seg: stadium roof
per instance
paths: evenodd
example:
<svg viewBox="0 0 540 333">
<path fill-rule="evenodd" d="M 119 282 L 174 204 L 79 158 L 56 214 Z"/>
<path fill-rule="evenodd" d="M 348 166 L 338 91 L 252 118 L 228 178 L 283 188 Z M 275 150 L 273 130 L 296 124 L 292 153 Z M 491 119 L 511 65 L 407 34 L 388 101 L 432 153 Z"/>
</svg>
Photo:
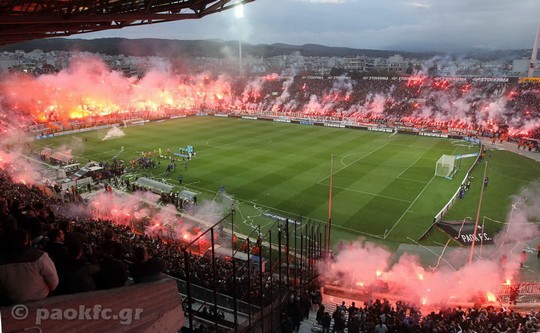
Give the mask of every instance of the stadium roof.
<svg viewBox="0 0 540 333">
<path fill-rule="evenodd" d="M 0 45 L 15 43 L 27 40 L 67 36 L 71 35 L 126 27 L 187 19 L 198 19 L 207 15 L 223 11 L 255 0 L 112 0 L 0 0 Z"/>
</svg>

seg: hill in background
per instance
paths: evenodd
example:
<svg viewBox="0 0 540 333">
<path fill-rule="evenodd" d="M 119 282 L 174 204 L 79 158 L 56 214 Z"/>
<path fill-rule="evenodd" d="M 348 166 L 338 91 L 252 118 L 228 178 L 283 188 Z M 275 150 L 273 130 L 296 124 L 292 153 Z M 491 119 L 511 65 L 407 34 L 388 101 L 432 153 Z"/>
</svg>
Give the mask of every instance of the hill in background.
<svg viewBox="0 0 540 333">
<path fill-rule="evenodd" d="M 12 52 L 18 50 L 28 52 L 38 49 L 48 52 L 53 51 L 77 51 L 116 55 L 175 57 L 194 57 L 223 58 L 231 53 L 236 54 L 238 50 L 238 41 L 208 40 L 179 40 L 157 39 L 129 39 L 121 38 L 83 39 L 52 38 L 50 39 L 34 40 L 0 47 L 0 52 L 7 51 Z M 341 57 L 363 55 L 370 57 L 381 57 L 386 58 L 397 53 L 407 58 L 427 59 L 436 56 L 445 56 L 449 54 L 438 52 L 408 52 L 396 50 L 383 50 L 357 49 L 342 47 L 329 47 L 315 44 L 293 45 L 279 43 L 273 44 L 256 44 L 242 43 L 242 51 L 247 55 L 266 58 L 283 55 L 289 55 L 298 53 L 304 56 L 333 57 L 331 56 Z M 466 54 L 455 54 L 450 56 L 454 57 L 473 58 L 483 60 L 504 60 L 528 57 L 529 50 L 498 50 L 496 51 L 479 51 Z"/>
</svg>

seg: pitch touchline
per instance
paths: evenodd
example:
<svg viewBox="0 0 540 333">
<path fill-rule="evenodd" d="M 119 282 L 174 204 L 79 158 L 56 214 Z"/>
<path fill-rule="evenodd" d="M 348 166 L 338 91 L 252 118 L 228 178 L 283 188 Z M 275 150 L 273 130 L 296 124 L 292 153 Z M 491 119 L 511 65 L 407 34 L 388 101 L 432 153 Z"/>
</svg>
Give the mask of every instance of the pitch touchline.
<svg viewBox="0 0 540 333">
<path fill-rule="evenodd" d="M 367 192 L 349 188 L 337 186 L 334 185 L 333 187 L 349 191 L 370 195 L 372 196 L 385 198 L 393 200 L 405 202 L 410 203 L 411 201 L 398 198 L 391 197 L 379 194 Z M 319 184 L 325 186 L 329 186 L 329 184 Z"/>
</svg>

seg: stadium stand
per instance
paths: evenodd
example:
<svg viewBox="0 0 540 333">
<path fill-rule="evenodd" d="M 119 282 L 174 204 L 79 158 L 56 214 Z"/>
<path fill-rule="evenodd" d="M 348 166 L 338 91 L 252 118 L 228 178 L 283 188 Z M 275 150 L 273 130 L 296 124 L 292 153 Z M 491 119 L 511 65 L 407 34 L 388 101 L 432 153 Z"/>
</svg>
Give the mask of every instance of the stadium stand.
<svg viewBox="0 0 540 333">
<path fill-rule="evenodd" d="M 56 116 L 63 121 L 44 121 L 37 125 L 33 123 L 28 125 L 28 131 L 41 129 L 39 136 L 97 128 L 119 124 L 131 119 L 153 120 L 200 114 L 212 114 L 283 117 L 323 122 L 338 121 L 344 124 L 370 124 L 391 128 L 492 136 L 524 137 L 531 139 L 532 149 L 537 149 L 538 144 L 533 141 L 540 138 L 536 124 L 540 115 L 540 84 L 536 82 L 520 82 L 515 78 L 428 77 L 422 76 L 375 76 L 335 77 L 309 76 L 281 77 L 277 75 L 270 77 L 255 77 L 243 81 L 231 79 L 224 87 L 209 79 L 205 84 L 185 83 L 180 91 L 169 92 L 177 97 L 178 105 L 165 105 L 154 110 L 146 109 L 143 102 L 141 109 L 118 104 L 112 110 L 131 110 L 127 112 L 99 113 L 88 106 L 88 117 L 74 121 L 68 118 L 70 113 L 58 110 Z M 5 109 L 21 116 L 25 111 L 21 110 L 20 101 L 6 99 L 1 102 Z M 226 92 L 227 98 L 217 98 L 217 102 L 209 103 L 208 99 L 198 101 L 191 98 L 192 93 L 220 96 Z M 28 104 L 22 109 L 29 110 L 38 110 L 34 117 L 41 119 L 48 118 L 39 114 L 39 106 Z"/>
<path fill-rule="evenodd" d="M 322 259 L 321 249 L 311 252 L 311 257 L 293 266 L 288 260 L 296 260 L 282 242 L 282 230 L 274 243 L 262 243 L 244 238 L 246 256 L 213 256 L 212 245 L 203 251 L 197 250 L 193 244 L 141 233 L 110 220 L 97 218 L 84 213 L 72 215 L 69 204 L 85 200 L 75 195 L 58 195 L 58 190 L 44 191 L 37 186 L 15 183 L 9 176 L 9 165 L 0 171 L 1 215 L 0 246 L 1 266 L 7 265 L 16 253 L 12 243 L 17 230 L 26 230 L 39 258 L 50 258 L 55 265 L 59 286 L 46 291 L 47 298 L 39 297 L 27 305 L 31 308 L 61 304 L 75 304 L 89 298 L 93 303 L 113 301 L 114 306 L 133 304 L 134 298 L 158 312 L 163 310 L 156 300 L 167 299 L 165 311 L 175 311 L 180 300 L 184 308 L 186 331 L 197 332 L 253 332 L 266 327 L 281 328 L 281 332 L 290 332 L 310 317 L 311 304 L 320 301 L 310 295 L 318 290 L 315 260 Z M 507 105 L 504 117 L 513 119 L 512 127 L 521 128 L 531 120 L 536 121 L 540 115 L 539 85 L 534 83 L 466 81 L 455 82 L 434 78 L 395 80 L 382 77 L 326 78 L 298 76 L 263 80 L 257 93 L 246 86 L 237 87 L 240 106 L 226 103 L 204 108 L 211 113 L 281 117 L 314 121 L 365 124 L 384 127 L 390 130 L 407 128 L 435 132 L 452 132 L 485 136 L 519 136 L 525 133 L 511 133 L 511 127 L 488 122 L 482 112 L 501 97 Z M 357 332 L 349 326 L 359 316 L 359 330 L 368 332 L 384 330 L 375 328 L 382 317 L 388 330 L 399 332 L 496 332 L 515 331 L 528 333 L 538 331 L 540 316 L 535 310 L 526 315 L 506 308 L 485 308 L 477 306 L 468 309 L 452 308 L 424 315 L 414 306 L 401 302 L 392 305 L 374 300 L 351 315 L 345 314 L 343 319 L 350 332 Z M 32 125 L 43 135 L 121 123 L 130 119 L 155 119 L 159 117 L 192 114 L 194 109 L 204 110 L 199 104 L 196 108 L 169 108 L 157 116 L 146 110 L 134 110 L 128 114 L 95 115 L 75 121 L 50 121 L 46 130 L 40 125 Z M 167 265 L 161 272 L 176 281 L 175 287 L 167 280 L 142 285 L 126 286 L 128 266 L 136 256 L 136 248 L 146 247 L 151 257 L 162 259 Z M 116 163 L 104 166 L 100 179 L 114 183 L 115 177 L 124 173 L 124 166 Z M 271 253 L 275 248 L 284 259 L 270 259 L 265 270 L 251 259 L 257 252 Z M 84 266 L 89 278 L 84 285 L 73 284 L 72 268 L 75 264 Z M 151 179 L 139 179 L 133 186 L 167 192 L 168 187 Z M 125 276 L 114 285 L 104 285 L 98 276 L 113 270 Z M 522 139 L 530 150 L 538 149 L 539 130 L 532 130 Z M 457 113 L 458 105 L 447 108 L 448 99 L 465 103 L 459 118 L 447 113 L 452 110 Z M 2 290 L 2 305 L 15 304 L 8 290 Z M 146 168 L 153 168 L 151 159 L 141 158 L 133 163 Z M 152 331 L 154 324 L 149 321 L 141 324 L 143 330 Z M 27 328 L 26 323 L 9 321 L 16 329 Z M 333 325 L 340 314 L 328 303 L 324 303 L 329 312 L 336 312 Z M 171 323 L 181 326 L 182 314 L 180 313 Z M 162 201 L 178 199 L 162 195 Z M 314 323 L 310 329 L 324 330 Z M 144 294 L 163 295 L 153 299 Z M 92 273 L 92 268 L 102 271 Z"/>
</svg>

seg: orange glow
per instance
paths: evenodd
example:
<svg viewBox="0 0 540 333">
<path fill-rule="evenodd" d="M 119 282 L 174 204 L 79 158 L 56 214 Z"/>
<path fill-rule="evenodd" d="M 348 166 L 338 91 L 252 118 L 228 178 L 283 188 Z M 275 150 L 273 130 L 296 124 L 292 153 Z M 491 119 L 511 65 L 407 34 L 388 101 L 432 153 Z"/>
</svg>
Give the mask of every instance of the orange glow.
<svg viewBox="0 0 540 333">
<path fill-rule="evenodd" d="M 37 114 L 36 117 L 39 122 L 45 122 L 47 121 L 47 117 L 44 114 L 40 113 L 41 114 Z"/>
<path fill-rule="evenodd" d="M 378 270 L 376 272 L 376 276 L 379 277 L 383 276 L 382 275 L 382 271 Z"/>
<path fill-rule="evenodd" d="M 85 117 L 87 115 L 81 110 L 74 110 L 70 112 L 69 117 L 71 119 L 81 119 Z"/>
<path fill-rule="evenodd" d="M 356 281 L 356 286 L 364 287 L 362 286 L 364 286 L 364 282 L 360 281 L 358 281 L 357 283 Z"/>
<path fill-rule="evenodd" d="M 354 84 L 348 79 L 344 82 L 335 82 L 332 88 L 325 83 L 311 85 L 311 79 L 283 77 L 275 73 L 254 77 L 245 83 L 242 91 L 241 83 L 224 76 L 217 77 L 209 74 L 171 74 L 159 71 L 151 71 L 139 78 L 129 77 L 109 68 L 105 62 L 93 57 L 74 60 L 70 67 L 59 73 L 40 77 L 21 75 L 2 83 L 6 107 L 30 113 L 32 121 L 49 125 L 50 129 L 47 133 L 68 128 L 77 128 L 103 122 L 113 122 L 130 117 L 159 118 L 192 113 L 198 110 L 220 112 L 238 111 L 247 113 L 270 112 L 283 115 L 339 117 L 347 121 L 372 121 L 385 120 L 387 114 L 395 108 L 411 108 L 413 113 L 395 121 L 408 121 L 407 126 L 426 125 L 430 127 L 441 127 L 445 131 L 483 126 L 494 131 L 504 118 L 498 114 L 498 101 L 492 98 L 471 108 L 469 112 L 481 113 L 478 118 L 451 117 L 456 108 L 460 110 L 456 115 L 462 115 L 477 88 L 469 79 L 463 81 L 417 75 L 399 77 L 400 85 L 405 85 L 411 97 L 404 100 L 400 94 L 378 92 L 378 88 L 368 97 L 355 93 Z M 433 109 L 428 102 L 430 92 L 450 90 L 449 98 L 433 98 L 436 105 Z M 500 97 L 508 101 L 521 98 L 521 89 L 517 88 Z M 521 125 L 515 128 L 509 127 L 508 132 L 512 135 L 531 135 L 523 128 L 529 128 Z M 523 117 L 534 120 L 535 109 L 521 109 Z M 90 122 L 82 123 L 87 117 Z"/>
<path fill-rule="evenodd" d="M 423 274 L 419 273 L 418 276 L 419 280 L 423 280 L 424 279 Z"/>
<path fill-rule="evenodd" d="M 491 292 L 487 292 L 486 296 L 489 303 L 490 302 L 496 302 L 497 299 L 495 294 Z"/>
</svg>

